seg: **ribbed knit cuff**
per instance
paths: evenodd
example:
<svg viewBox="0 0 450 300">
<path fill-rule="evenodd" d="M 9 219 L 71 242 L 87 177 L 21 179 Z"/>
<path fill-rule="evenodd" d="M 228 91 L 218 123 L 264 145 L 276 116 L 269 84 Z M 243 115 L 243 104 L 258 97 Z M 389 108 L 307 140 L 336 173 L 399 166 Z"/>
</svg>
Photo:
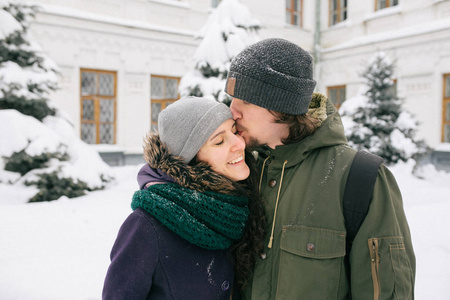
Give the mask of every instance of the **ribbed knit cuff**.
<svg viewBox="0 0 450 300">
<path fill-rule="evenodd" d="M 308 110 L 315 84 L 313 80 L 291 77 L 292 84 L 298 85 L 303 90 L 302 94 L 290 92 L 290 91 L 278 87 L 235 72 L 230 71 L 227 80 L 225 88 L 225 92 L 232 97 L 242 100 L 273 111 L 281 112 L 293 115 L 300 115 L 305 114 Z"/>
</svg>

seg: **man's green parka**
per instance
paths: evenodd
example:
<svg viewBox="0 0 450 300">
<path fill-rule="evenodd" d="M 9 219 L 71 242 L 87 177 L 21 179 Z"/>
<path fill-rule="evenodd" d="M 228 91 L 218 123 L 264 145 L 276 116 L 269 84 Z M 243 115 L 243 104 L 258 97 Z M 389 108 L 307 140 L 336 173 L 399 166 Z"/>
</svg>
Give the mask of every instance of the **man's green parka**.
<svg viewBox="0 0 450 300">
<path fill-rule="evenodd" d="M 264 251 L 258 260 L 253 274 L 243 295 L 244 299 L 260 300 L 269 299 L 328 299 L 347 299 L 351 289 L 352 299 L 414 299 L 415 260 L 410 233 L 403 207 L 400 191 L 392 174 L 384 165 L 380 167 L 368 213 L 354 241 L 350 257 L 350 266 L 344 264 L 346 235 L 343 213 L 343 194 L 349 170 L 356 152 L 348 146 L 340 117 L 333 105 L 325 96 L 315 93 L 308 114 L 324 120 L 315 133 L 297 143 L 279 146 L 274 149 L 267 148 L 259 154 L 261 177 L 260 190 L 266 205 L 266 212 L 268 220 L 268 230 Z M 350 267 L 351 282 L 347 279 L 346 270 Z M 270 249 L 269 245 L 273 229 L 273 240 Z"/>
</svg>

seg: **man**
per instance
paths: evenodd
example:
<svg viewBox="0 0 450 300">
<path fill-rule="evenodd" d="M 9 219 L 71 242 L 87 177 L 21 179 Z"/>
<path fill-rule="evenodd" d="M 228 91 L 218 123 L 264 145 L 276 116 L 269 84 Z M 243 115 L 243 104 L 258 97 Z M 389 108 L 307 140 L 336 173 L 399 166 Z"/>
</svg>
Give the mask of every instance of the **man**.
<svg viewBox="0 0 450 300">
<path fill-rule="evenodd" d="M 250 46 L 237 55 L 231 64 L 225 90 L 232 98 L 231 109 L 239 133 L 245 140 L 248 148 L 258 150 L 260 166 L 260 191 L 266 204 L 266 213 L 269 227 L 264 250 L 256 264 L 253 274 L 243 294 L 243 299 L 410 299 L 414 298 L 415 260 L 408 224 L 404 213 L 401 195 L 393 175 L 383 164 L 379 169 L 368 213 L 354 240 L 348 264 L 345 258 L 346 253 L 345 244 L 346 231 L 343 213 L 343 196 L 349 170 L 356 152 L 348 146 L 340 117 L 332 103 L 323 95 L 314 92 L 313 65 L 311 55 L 296 45 L 283 39 L 267 39 Z"/>
</svg>

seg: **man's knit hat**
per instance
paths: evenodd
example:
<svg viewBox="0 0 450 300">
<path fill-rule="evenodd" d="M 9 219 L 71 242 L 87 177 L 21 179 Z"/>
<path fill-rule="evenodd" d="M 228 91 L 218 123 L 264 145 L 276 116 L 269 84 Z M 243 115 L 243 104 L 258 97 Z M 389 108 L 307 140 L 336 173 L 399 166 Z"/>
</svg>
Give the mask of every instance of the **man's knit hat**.
<svg viewBox="0 0 450 300">
<path fill-rule="evenodd" d="M 191 161 L 213 132 L 225 121 L 232 118 L 232 115 L 229 108 L 224 104 L 208 98 L 192 97 L 184 97 L 170 105 L 159 114 L 158 121 L 158 128 L 161 141 L 165 143 L 173 155 L 182 157 L 187 164 Z"/>
<path fill-rule="evenodd" d="M 275 38 L 271 38 L 256 43 L 248 47 L 241 52 L 232 60 L 225 88 L 225 92 L 232 97 L 251 103 L 264 108 L 293 115 L 300 115 L 306 113 L 308 109 L 316 83 L 313 79 L 313 61 L 311 55 L 300 47 L 293 43 L 286 40 Z"/>
</svg>

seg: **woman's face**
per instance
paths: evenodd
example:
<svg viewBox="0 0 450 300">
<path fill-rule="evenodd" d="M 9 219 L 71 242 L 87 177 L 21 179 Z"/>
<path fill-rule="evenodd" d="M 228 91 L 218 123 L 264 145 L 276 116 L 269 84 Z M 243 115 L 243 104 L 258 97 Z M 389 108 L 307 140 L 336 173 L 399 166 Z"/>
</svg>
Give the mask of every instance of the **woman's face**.
<svg viewBox="0 0 450 300">
<path fill-rule="evenodd" d="M 244 140 L 237 132 L 234 120 L 230 119 L 221 124 L 211 135 L 199 151 L 197 155 L 198 160 L 208 163 L 212 168 L 216 172 L 234 181 L 238 181 L 246 179 L 249 175 L 250 171 L 244 159 L 245 157 L 245 144 Z"/>
</svg>

